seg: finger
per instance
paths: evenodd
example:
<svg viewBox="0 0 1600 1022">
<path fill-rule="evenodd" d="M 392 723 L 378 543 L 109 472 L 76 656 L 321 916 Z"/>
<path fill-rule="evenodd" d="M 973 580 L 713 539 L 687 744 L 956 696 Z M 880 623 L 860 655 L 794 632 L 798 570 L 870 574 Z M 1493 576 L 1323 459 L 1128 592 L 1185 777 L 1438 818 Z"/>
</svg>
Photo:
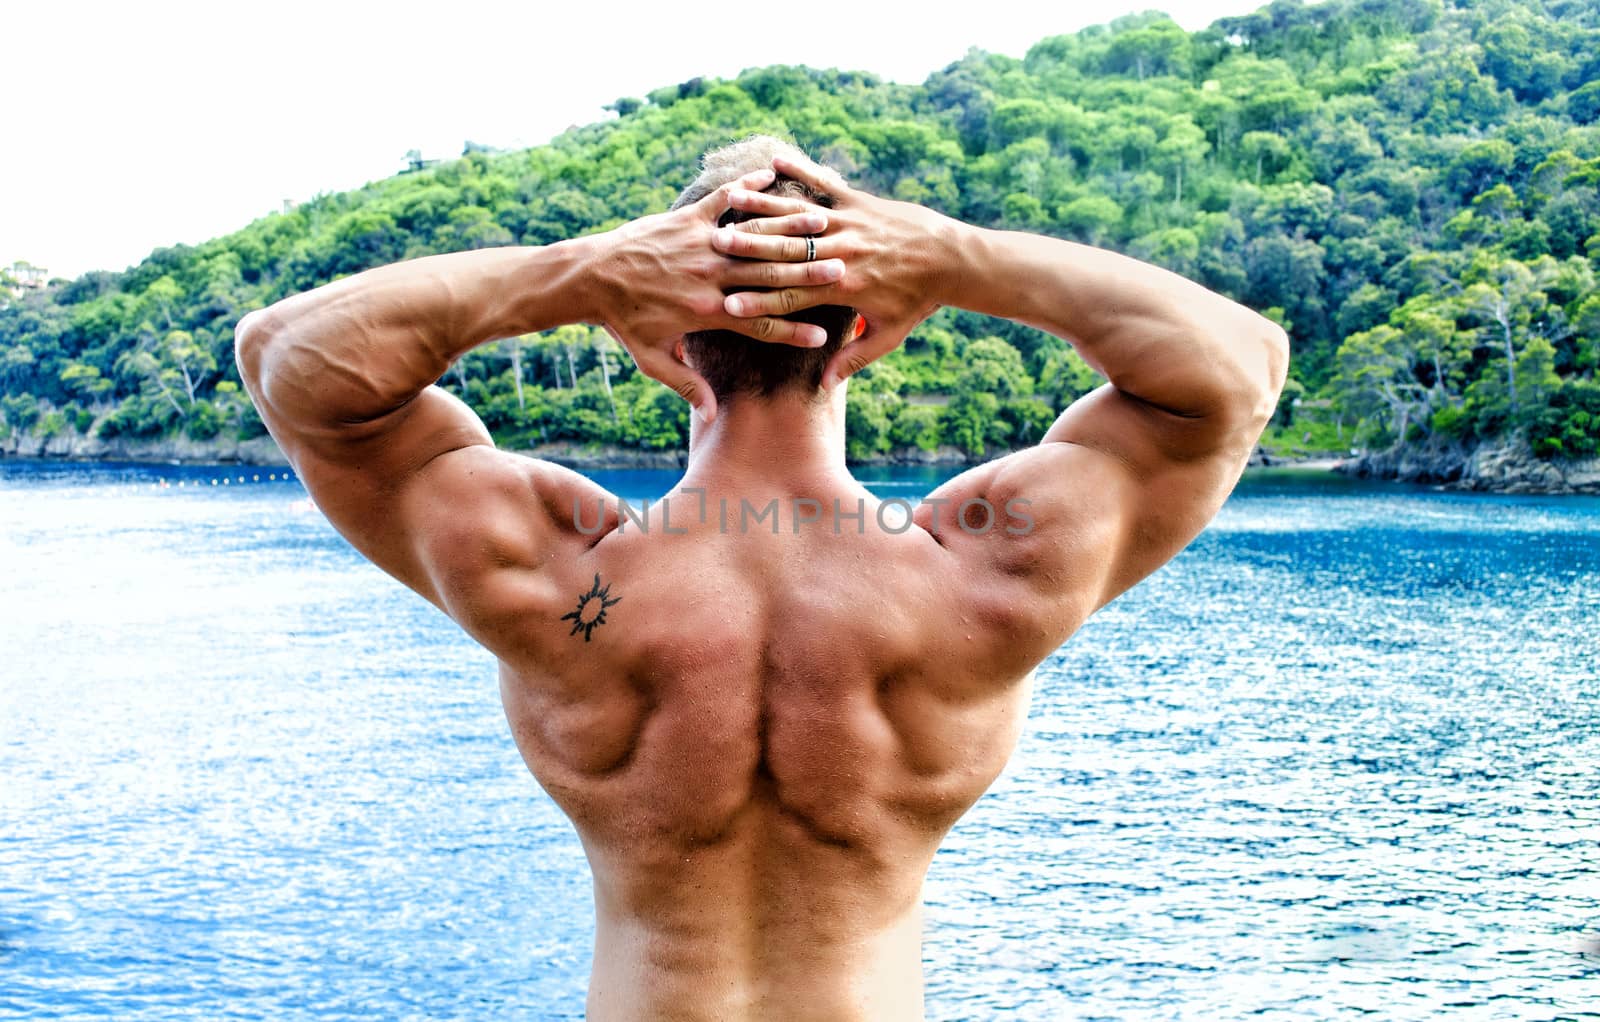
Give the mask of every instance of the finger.
<svg viewBox="0 0 1600 1022">
<path fill-rule="evenodd" d="M 901 343 L 907 330 L 879 330 L 870 332 L 859 339 L 843 345 L 830 360 L 824 372 L 822 384 L 824 389 L 830 389 L 890 352 Z"/>
<path fill-rule="evenodd" d="M 845 263 L 837 259 L 812 262 L 731 262 L 719 281 L 723 287 L 778 289 L 807 286 L 813 287 L 834 283 L 842 279 L 845 272 Z"/>
<path fill-rule="evenodd" d="M 821 213 L 825 208 L 798 198 L 773 195 L 767 193 L 742 189 L 733 189 L 729 196 L 730 204 L 733 209 L 763 217 L 773 217 L 805 213 Z"/>
<path fill-rule="evenodd" d="M 737 191 L 759 192 L 773 183 L 776 176 L 773 170 L 768 167 L 745 175 L 716 189 L 701 200 L 695 207 L 701 215 L 707 216 L 714 221 L 724 211 L 730 207 L 732 194 Z"/>
<path fill-rule="evenodd" d="M 806 237 L 771 236 L 725 227 L 714 230 L 712 238 L 713 248 L 725 254 L 742 258 L 768 261 L 799 262 L 829 258 L 829 238 L 810 239 L 812 243 L 808 246 Z"/>
<path fill-rule="evenodd" d="M 750 172 L 724 186 L 730 193 L 734 191 L 747 191 L 759 193 L 764 189 L 772 185 L 776 179 L 776 175 L 771 168 L 762 168 Z"/>
<path fill-rule="evenodd" d="M 808 158 L 801 157 L 775 156 L 773 165 L 775 170 L 781 175 L 795 179 L 819 191 L 840 197 L 849 191 L 849 186 L 838 172 L 818 164 Z"/>
<path fill-rule="evenodd" d="M 706 423 L 713 421 L 717 411 L 715 396 L 708 382 L 685 363 L 664 352 L 653 349 L 645 349 L 636 360 L 639 369 L 647 376 L 669 387 L 685 400 Z"/>
<path fill-rule="evenodd" d="M 802 236 L 819 234 L 827 229 L 828 219 L 824 214 L 813 212 L 757 218 L 732 225 L 732 229 L 746 233 L 787 236 Z"/>
<path fill-rule="evenodd" d="M 760 292 L 740 292 L 727 296 L 724 300 L 724 309 L 729 315 L 743 319 L 759 317 L 785 317 L 797 311 L 827 304 L 840 304 L 835 286 L 794 286 L 775 290 Z"/>
<path fill-rule="evenodd" d="M 822 327 L 769 316 L 729 318 L 722 327 L 760 342 L 786 345 L 805 348 L 821 347 L 827 343 L 827 333 Z M 817 290 L 813 288 L 801 288 L 801 293 Z M 803 308 L 808 306 L 800 305 L 796 308 Z"/>
</svg>

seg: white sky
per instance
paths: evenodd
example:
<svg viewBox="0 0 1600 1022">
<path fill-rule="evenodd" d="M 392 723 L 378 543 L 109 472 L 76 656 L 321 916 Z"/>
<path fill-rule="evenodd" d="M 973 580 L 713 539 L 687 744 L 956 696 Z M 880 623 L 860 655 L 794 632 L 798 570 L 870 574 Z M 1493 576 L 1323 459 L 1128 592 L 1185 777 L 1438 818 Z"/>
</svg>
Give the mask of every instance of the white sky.
<svg viewBox="0 0 1600 1022">
<path fill-rule="evenodd" d="M 335 0 L 77 3 L 18 0 L 0 18 L 0 267 L 25 259 L 59 276 L 126 267 L 168 243 L 199 243 L 279 208 L 283 200 L 356 187 L 400 170 L 406 150 L 419 147 L 428 158 L 459 156 L 464 139 L 505 148 L 541 144 L 571 125 L 600 120 L 606 103 L 695 77 L 729 77 L 748 67 L 779 63 L 866 70 L 895 81 L 917 83 L 974 47 L 1019 57 L 1039 39 L 1155 6 L 1191 30 L 1260 6 L 1261 0 L 1109 0 L 1091 5 L 994 0 L 796 4 L 806 21 L 763 24 L 776 4 L 526 0 L 518 5 L 477 0 L 358 2 Z"/>
</svg>

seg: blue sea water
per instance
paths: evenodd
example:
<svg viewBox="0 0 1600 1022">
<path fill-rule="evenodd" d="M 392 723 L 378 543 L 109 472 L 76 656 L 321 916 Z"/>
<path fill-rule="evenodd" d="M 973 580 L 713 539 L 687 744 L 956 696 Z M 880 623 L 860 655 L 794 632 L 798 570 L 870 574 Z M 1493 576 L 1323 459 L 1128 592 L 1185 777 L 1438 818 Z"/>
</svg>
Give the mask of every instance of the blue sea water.
<svg viewBox="0 0 1600 1022">
<path fill-rule="evenodd" d="M 1550 1019 L 1600 1016 L 1600 500 L 1469 496 L 1280 473 L 1247 479 L 1212 527 L 1170 565 L 1101 613 L 1041 668 L 1029 726 L 1009 771 L 951 834 L 928 877 L 925 964 L 930 1019 Z M 501 714 L 492 661 L 434 610 L 358 558 L 310 506 L 298 484 L 266 470 L 0 464 L 0 1018 L 229 1019 L 579 1019 L 592 937 L 587 869 L 572 831 L 522 766 Z M 868 480 L 881 495 L 916 497 L 938 481 L 936 473 L 883 471 Z M 623 497 L 659 495 L 672 475 L 598 472 Z"/>
</svg>

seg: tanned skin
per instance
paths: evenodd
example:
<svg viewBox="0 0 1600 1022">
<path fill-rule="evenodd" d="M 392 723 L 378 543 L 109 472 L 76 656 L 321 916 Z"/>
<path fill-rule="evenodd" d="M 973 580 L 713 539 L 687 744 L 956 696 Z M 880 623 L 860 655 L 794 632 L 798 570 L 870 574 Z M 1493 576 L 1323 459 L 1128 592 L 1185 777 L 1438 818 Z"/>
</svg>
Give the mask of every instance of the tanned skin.
<svg viewBox="0 0 1600 1022">
<path fill-rule="evenodd" d="M 836 196 L 831 211 L 760 193 L 773 173 L 756 173 L 692 206 L 564 244 L 438 256 L 374 270 L 280 302 L 240 323 L 237 355 L 249 393 L 318 505 L 360 552 L 439 607 L 499 658 L 502 700 L 517 744 L 535 777 L 573 821 L 594 873 L 597 933 L 588 1009 L 590 1019 L 922 1019 L 921 886 L 940 839 L 995 779 L 1015 746 L 1034 669 L 1092 613 L 1173 556 L 1210 520 L 1238 478 L 1282 387 L 1288 352 L 1282 330 L 1251 312 L 1170 273 L 1114 254 L 1047 238 L 986 230 L 851 189 L 830 170 L 781 158 L 774 169 Z M 844 465 L 844 379 L 888 351 L 940 304 L 1026 321 L 1068 339 L 1111 382 L 1067 408 L 1039 445 L 961 474 L 932 493 L 903 533 L 878 527 L 876 502 Z M 431 383 L 477 343 L 571 322 L 604 323 L 646 371 L 695 403 L 688 472 L 644 529 L 618 517 L 616 501 L 578 473 L 497 450 L 474 413 Z M 736 329 L 766 343 L 812 343 L 812 329 L 775 317 L 821 302 L 857 307 L 866 329 L 834 357 L 822 392 L 715 398 L 676 346 L 690 329 Z M 958 506 L 981 498 L 998 512 L 992 527 L 955 519 Z M 779 500 L 780 530 L 736 516 Z M 763 217 L 718 231 L 716 217 L 731 206 Z M 1032 527 L 1004 513 L 1021 500 Z M 806 262 L 805 234 L 815 235 L 816 261 Z"/>
</svg>

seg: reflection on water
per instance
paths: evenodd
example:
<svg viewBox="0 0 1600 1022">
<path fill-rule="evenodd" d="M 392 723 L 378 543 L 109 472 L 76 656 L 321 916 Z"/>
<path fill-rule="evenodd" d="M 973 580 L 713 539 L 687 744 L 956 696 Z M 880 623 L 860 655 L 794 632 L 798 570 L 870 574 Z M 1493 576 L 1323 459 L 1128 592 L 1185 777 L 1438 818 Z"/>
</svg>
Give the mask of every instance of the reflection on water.
<svg viewBox="0 0 1600 1022">
<path fill-rule="evenodd" d="M 1591 869 L 1600 843 L 1600 501 L 1453 495 L 1282 474 L 1249 479 L 1216 524 L 1174 563 L 1103 612 L 1041 669 L 1029 730 L 1008 773 L 952 834 L 927 881 L 929 1018 L 1559 1018 L 1600 1006 L 1600 885 Z M 351 553 L 288 481 L 209 486 L 223 471 L 0 464 L 0 1017 L 259 1018 L 266 1017 L 581 1018 L 591 913 L 585 867 L 573 833 L 523 769 L 501 716 L 491 661 L 440 616 Z M 882 495 L 914 496 L 939 481 L 936 473 L 878 471 L 869 477 Z M 671 474 L 605 473 L 601 482 L 634 499 L 663 492 Z"/>
</svg>

